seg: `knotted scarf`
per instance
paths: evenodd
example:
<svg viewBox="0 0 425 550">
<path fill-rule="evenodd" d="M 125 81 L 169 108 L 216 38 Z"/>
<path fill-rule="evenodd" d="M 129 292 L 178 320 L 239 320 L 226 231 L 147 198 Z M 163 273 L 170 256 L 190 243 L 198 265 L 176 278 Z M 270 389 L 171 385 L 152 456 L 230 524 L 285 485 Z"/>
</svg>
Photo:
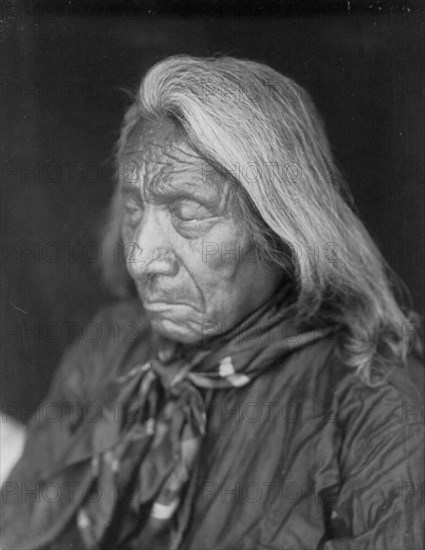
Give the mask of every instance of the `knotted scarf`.
<svg viewBox="0 0 425 550">
<path fill-rule="evenodd" d="M 189 482 L 197 466 L 197 459 L 206 429 L 205 391 L 210 392 L 220 388 L 243 387 L 284 358 L 289 352 L 323 336 L 325 331 L 316 330 L 299 334 L 296 326 L 288 321 L 278 303 L 273 304 L 269 302 L 257 311 L 232 333 L 210 345 L 182 356 L 165 341 L 157 343 L 157 357 L 144 364 L 136 366 L 125 376 L 114 382 L 110 396 L 119 395 L 118 402 L 122 404 L 124 413 L 119 432 L 114 434 L 104 430 L 102 435 L 116 439 L 116 443 L 92 459 L 93 482 L 102 498 L 92 503 L 86 501 L 77 514 L 77 524 L 88 549 L 96 548 L 102 538 L 108 539 L 108 526 L 121 521 L 123 525 L 120 540 L 130 537 L 135 529 L 142 530 L 146 549 L 159 540 L 166 541 L 165 546 L 175 550 L 179 545 L 189 518 L 192 496 Z M 133 528 L 124 528 L 133 515 Z"/>
<path fill-rule="evenodd" d="M 199 452 L 207 427 L 206 403 L 216 389 L 245 387 L 266 370 L 281 364 L 292 351 L 325 336 L 330 330 L 319 329 L 302 332 L 289 320 L 281 301 L 274 298 L 259 309 L 231 332 L 210 339 L 202 346 L 188 350 L 182 346 L 156 338 L 150 361 L 135 365 L 125 374 L 110 383 L 102 398 L 102 416 L 94 425 L 77 433 L 66 462 L 61 469 L 63 479 L 70 477 L 86 487 L 84 494 L 57 511 L 57 523 L 46 528 L 42 543 L 48 543 L 75 519 L 81 536 L 87 549 L 112 548 L 125 548 L 127 543 L 141 534 L 142 548 L 161 547 L 176 549 L 180 544 L 190 518 L 193 499 Z M 90 449 L 90 455 L 79 452 L 79 440 L 82 448 Z"/>
</svg>

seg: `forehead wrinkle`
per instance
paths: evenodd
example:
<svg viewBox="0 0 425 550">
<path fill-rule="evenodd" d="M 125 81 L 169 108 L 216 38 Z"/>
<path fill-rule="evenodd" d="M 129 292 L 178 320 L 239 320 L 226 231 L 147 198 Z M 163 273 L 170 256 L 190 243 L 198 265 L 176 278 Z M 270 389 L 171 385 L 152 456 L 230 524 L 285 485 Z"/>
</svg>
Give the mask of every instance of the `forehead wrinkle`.
<svg viewBox="0 0 425 550">
<path fill-rule="evenodd" d="M 168 195 L 171 199 L 178 195 L 204 199 L 215 208 L 219 208 L 222 213 L 229 211 L 233 204 L 231 189 L 226 177 L 224 182 L 223 178 L 215 168 L 212 174 L 210 164 L 189 144 L 182 138 L 171 134 L 163 136 L 159 135 L 155 136 L 155 132 L 147 132 L 129 139 L 122 155 L 126 157 L 131 156 L 138 170 L 137 186 L 140 190 L 143 200 L 166 199 Z M 205 173 L 208 173 L 208 181 L 205 181 Z M 203 169 L 208 165 L 207 172 Z M 155 137 L 163 142 L 158 142 Z"/>
<path fill-rule="evenodd" d="M 179 162 L 187 162 L 187 159 L 196 161 L 200 159 L 199 155 L 182 136 L 178 136 L 173 132 L 164 135 L 163 132 L 155 133 L 155 129 L 151 128 L 135 135 L 130 134 L 124 147 L 122 152 L 123 156 L 130 154 L 137 154 L 143 152 L 144 148 L 157 155 L 163 155 Z"/>
<path fill-rule="evenodd" d="M 156 143 L 149 142 L 149 146 L 140 150 L 134 149 L 125 151 L 125 156 L 130 158 L 128 162 L 132 164 L 136 167 L 139 180 L 137 183 L 147 190 L 163 195 L 169 190 L 173 191 L 183 188 L 196 191 L 197 188 L 203 187 L 202 192 L 211 191 L 211 186 L 205 189 L 204 182 L 203 159 L 194 152 L 189 151 L 185 148 L 179 147 L 174 144 L 169 148 L 163 146 Z M 220 191 L 218 185 L 214 185 L 214 192 Z"/>
<path fill-rule="evenodd" d="M 126 156 L 129 154 L 139 154 L 146 150 L 156 153 L 153 156 L 163 155 L 179 162 L 185 162 L 185 157 L 197 160 L 201 157 L 181 138 L 177 140 L 174 138 L 166 138 L 162 140 L 162 143 L 148 139 L 146 135 L 140 135 L 135 140 L 129 139 L 123 149 L 122 155 Z M 181 157 L 177 156 L 177 152 L 181 154 Z"/>
</svg>

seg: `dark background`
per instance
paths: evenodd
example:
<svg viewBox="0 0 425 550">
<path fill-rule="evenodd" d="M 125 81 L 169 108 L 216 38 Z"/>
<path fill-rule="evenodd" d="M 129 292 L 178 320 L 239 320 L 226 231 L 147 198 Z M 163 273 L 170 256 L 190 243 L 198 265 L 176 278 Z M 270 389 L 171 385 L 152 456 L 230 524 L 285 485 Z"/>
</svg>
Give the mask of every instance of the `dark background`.
<svg viewBox="0 0 425 550">
<path fill-rule="evenodd" d="M 101 305 L 110 299 L 100 284 L 98 234 L 113 187 L 112 153 L 128 98 L 122 89 L 134 89 L 144 71 L 157 61 L 175 52 L 203 56 L 221 53 L 263 61 L 304 85 L 314 98 L 324 118 L 337 160 L 350 184 L 360 215 L 390 264 L 410 289 L 416 311 L 423 312 L 424 306 L 424 81 L 424 19 L 419 4 L 383 2 L 313 2 L 201 1 L 194 2 L 148 1 L 141 8 L 137 2 L 89 2 L 54 4 L 47 2 L 2 2 L 2 240 L 2 402 L 9 412 L 24 420 L 46 392 L 52 374 L 64 349 L 83 332 L 87 322 Z"/>
</svg>

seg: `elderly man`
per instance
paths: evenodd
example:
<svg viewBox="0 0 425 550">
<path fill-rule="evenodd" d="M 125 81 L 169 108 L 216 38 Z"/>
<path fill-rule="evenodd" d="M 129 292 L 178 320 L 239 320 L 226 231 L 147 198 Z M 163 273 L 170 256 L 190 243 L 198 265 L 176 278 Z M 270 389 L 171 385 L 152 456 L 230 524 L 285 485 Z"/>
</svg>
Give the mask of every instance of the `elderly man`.
<svg viewBox="0 0 425 550">
<path fill-rule="evenodd" d="M 3 488 L 3 548 L 190 549 L 422 549 L 423 423 L 420 416 L 422 366 L 413 358 L 417 348 L 411 323 L 393 298 L 380 254 L 347 203 L 348 193 L 334 169 L 330 150 L 321 122 L 305 90 L 263 64 L 229 58 L 205 59 L 177 56 L 155 65 L 143 79 L 136 99 L 125 118 L 117 151 L 118 181 L 104 243 L 110 258 L 105 263 L 105 277 L 116 295 L 127 295 L 97 316 L 100 338 L 95 344 L 82 340 L 67 353 L 42 408 L 55 404 L 62 413 L 57 423 L 40 414 L 32 420 L 24 453 Z M 119 260 L 120 251 L 125 253 L 125 272 Z"/>
</svg>

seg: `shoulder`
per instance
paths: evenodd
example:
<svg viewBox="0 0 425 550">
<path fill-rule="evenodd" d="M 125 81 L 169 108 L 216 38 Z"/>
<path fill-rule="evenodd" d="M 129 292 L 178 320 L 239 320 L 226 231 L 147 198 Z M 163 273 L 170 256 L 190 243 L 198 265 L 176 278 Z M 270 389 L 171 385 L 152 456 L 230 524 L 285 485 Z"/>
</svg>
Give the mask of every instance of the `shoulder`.
<svg viewBox="0 0 425 550">
<path fill-rule="evenodd" d="M 367 384 L 357 373 L 354 369 L 347 366 L 340 357 L 336 342 L 326 337 L 307 346 L 294 355 L 288 362 L 300 385 L 308 392 L 316 395 L 318 399 L 332 400 L 338 404 L 340 411 L 339 415 L 341 422 L 347 422 L 351 416 L 358 416 L 364 412 L 369 414 L 373 411 L 378 411 L 376 414 L 398 410 L 399 418 L 403 418 L 402 411 L 408 404 L 416 405 L 419 413 L 420 405 L 424 402 L 425 378 L 425 366 L 413 356 L 409 356 L 406 365 L 394 365 L 387 377 L 377 384 L 372 386 Z"/>
<path fill-rule="evenodd" d="M 384 471 L 388 471 L 388 485 L 394 484 L 402 479 L 410 482 L 412 478 L 419 480 L 423 474 L 424 432 L 424 366 L 411 356 L 406 366 L 394 366 L 387 378 L 378 385 L 370 387 L 358 376 L 354 369 L 347 367 L 340 358 L 335 344 L 325 339 L 314 343 L 298 351 L 283 364 L 281 390 L 283 395 L 289 385 L 289 399 L 302 405 L 302 411 L 313 411 L 304 416 L 307 430 L 315 433 L 315 444 L 317 449 L 321 447 L 319 440 L 324 442 L 323 456 L 331 454 L 337 458 L 342 478 L 349 479 L 358 476 L 371 479 Z M 288 375 L 284 376 L 284 368 L 288 366 Z"/>
<path fill-rule="evenodd" d="M 384 439 L 392 436 L 396 437 L 415 438 L 423 436 L 424 420 L 424 381 L 425 367 L 418 361 L 410 356 L 406 366 L 394 366 L 388 377 L 377 386 L 368 386 L 353 369 L 345 365 L 339 356 L 336 342 L 329 338 L 324 338 L 314 342 L 283 359 L 270 376 L 270 385 L 279 389 L 280 394 L 304 407 L 308 406 L 314 410 L 314 420 L 318 426 L 333 423 L 347 445 L 367 446 L 373 438 Z"/>
<path fill-rule="evenodd" d="M 375 385 L 367 385 L 355 371 L 349 369 L 341 363 L 337 356 L 330 358 L 329 367 L 331 376 L 335 381 L 333 391 L 334 399 L 338 402 L 340 409 L 340 418 L 342 423 L 349 423 L 355 418 L 357 422 L 363 420 L 368 423 L 372 421 L 386 423 L 387 430 L 405 425 L 407 421 L 405 410 L 407 404 L 415 405 L 418 411 L 424 398 L 424 366 L 410 356 L 406 365 L 394 365 L 387 377 Z M 420 422 L 419 415 L 414 420 Z"/>
<path fill-rule="evenodd" d="M 332 384 L 332 399 L 335 418 L 342 443 L 339 455 L 343 471 L 348 475 L 361 470 L 377 472 L 383 468 L 399 464 L 399 468 L 408 467 L 418 475 L 423 458 L 424 441 L 423 394 L 424 367 L 421 363 L 410 357 L 406 366 L 395 365 L 387 378 L 377 385 L 369 386 L 352 370 L 348 370 L 335 355 L 329 358 L 328 367 Z M 417 382 L 422 378 L 422 385 Z"/>
</svg>

